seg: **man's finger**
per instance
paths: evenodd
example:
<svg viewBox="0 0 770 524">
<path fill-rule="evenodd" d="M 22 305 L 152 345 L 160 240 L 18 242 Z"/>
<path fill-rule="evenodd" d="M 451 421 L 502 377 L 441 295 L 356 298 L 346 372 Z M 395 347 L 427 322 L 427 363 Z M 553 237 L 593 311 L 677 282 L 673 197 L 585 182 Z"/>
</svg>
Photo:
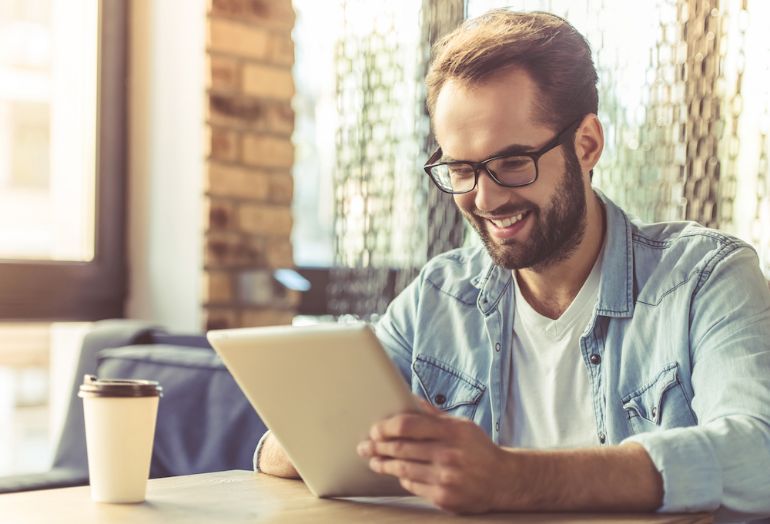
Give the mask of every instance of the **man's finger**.
<svg viewBox="0 0 770 524">
<path fill-rule="evenodd" d="M 427 500 L 432 500 L 432 496 L 436 487 L 429 484 L 419 482 L 404 478 L 398 480 L 402 487 L 415 495 L 423 498 Z"/>
<path fill-rule="evenodd" d="M 405 479 L 426 484 L 431 483 L 434 476 L 434 467 L 423 463 L 396 459 L 388 459 L 375 457 L 369 460 L 370 469 L 378 473 L 390 475 L 394 476 L 400 479 Z"/>
<path fill-rule="evenodd" d="M 437 415 L 441 415 L 444 413 L 440 410 L 431 403 L 425 399 L 420 397 L 416 397 L 418 401 L 426 413 Z"/>
<path fill-rule="evenodd" d="M 432 415 L 407 413 L 395 416 L 376 423 L 372 428 L 370 432 L 370 438 L 376 441 L 388 439 L 399 439 L 428 440 L 439 439 L 446 431 L 446 422 Z"/>
<path fill-rule="evenodd" d="M 405 460 L 410 460 L 420 462 L 431 462 L 432 453 L 437 445 L 423 441 L 414 441 L 398 439 L 396 440 L 372 441 L 370 449 L 373 456 L 378 456 L 384 458 L 395 458 Z"/>
</svg>

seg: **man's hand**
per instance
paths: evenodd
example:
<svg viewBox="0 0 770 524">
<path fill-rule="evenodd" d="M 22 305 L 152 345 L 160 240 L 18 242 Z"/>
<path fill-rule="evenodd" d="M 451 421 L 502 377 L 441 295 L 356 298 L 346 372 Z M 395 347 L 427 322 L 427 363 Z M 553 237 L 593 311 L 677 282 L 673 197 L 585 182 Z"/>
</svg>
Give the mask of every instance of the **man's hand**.
<svg viewBox="0 0 770 524">
<path fill-rule="evenodd" d="M 266 474 L 286 478 L 300 478 L 298 473 L 294 467 L 285 451 L 271 432 L 265 440 L 259 459 L 259 469 Z"/>
<path fill-rule="evenodd" d="M 432 502 L 440 508 L 459 513 L 478 513 L 492 510 L 498 507 L 497 493 L 503 488 L 498 470 L 502 465 L 504 451 L 493 443 L 485 433 L 473 421 L 447 416 L 431 407 L 428 413 L 413 413 L 397 415 L 374 425 L 370 432 L 370 439 L 361 443 L 357 450 L 360 456 L 370 459 L 369 465 L 373 471 L 396 476 L 405 489 Z"/>
<path fill-rule="evenodd" d="M 476 513 L 492 511 L 653 511 L 660 507 L 663 497 L 662 479 L 644 448 L 637 443 L 580 449 L 558 450 L 515 449 L 499 447 L 472 421 L 448 416 L 431 407 L 427 413 L 397 415 L 372 426 L 369 440 L 360 443 L 357 450 L 360 456 L 369 458 L 372 471 L 397 477 L 404 488 L 443 509 L 457 513 Z"/>
</svg>

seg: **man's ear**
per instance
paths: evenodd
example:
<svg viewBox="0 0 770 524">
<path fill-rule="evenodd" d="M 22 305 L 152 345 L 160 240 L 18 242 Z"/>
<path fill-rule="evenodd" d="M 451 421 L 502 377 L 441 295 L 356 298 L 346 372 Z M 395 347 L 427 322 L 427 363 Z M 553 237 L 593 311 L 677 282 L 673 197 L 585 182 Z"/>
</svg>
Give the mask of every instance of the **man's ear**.
<svg viewBox="0 0 770 524">
<path fill-rule="evenodd" d="M 598 162 L 603 150 L 604 142 L 603 128 L 596 114 L 587 114 L 578 127 L 575 134 L 575 152 L 583 172 L 590 172 Z"/>
</svg>

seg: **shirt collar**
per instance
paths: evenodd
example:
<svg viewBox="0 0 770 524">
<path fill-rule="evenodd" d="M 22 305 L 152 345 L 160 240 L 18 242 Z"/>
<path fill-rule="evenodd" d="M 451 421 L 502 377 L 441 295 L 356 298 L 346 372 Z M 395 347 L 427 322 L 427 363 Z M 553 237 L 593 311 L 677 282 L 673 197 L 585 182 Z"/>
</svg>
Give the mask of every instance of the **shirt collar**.
<svg viewBox="0 0 770 524">
<path fill-rule="evenodd" d="M 634 275 L 631 225 L 626 214 L 599 190 L 593 189 L 604 206 L 606 230 L 605 246 L 602 256 L 602 266 L 597 309 L 597 314 L 610 317 L 631 317 L 634 309 L 633 280 Z M 481 274 L 470 282 L 480 290 L 477 301 L 478 308 L 486 316 L 495 311 L 500 300 L 512 284 L 512 271 L 495 265 L 485 252 L 488 262 Z"/>
<path fill-rule="evenodd" d="M 593 189 L 604 205 L 606 230 L 605 247 L 602 260 L 602 268 L 597 309 L 597 314 L 610 317 L 629 317 L 633 316 L 634 304 L 633 284 L 634 268 L 632 230 L 631 224 L 626 214 L 599 190 Z"/>
<path fill-rule="evenodd" d="M 477 307 L 486 317 L 495 311 L 500 300 L 512 284 L 512 272 L 494 263 L 485 252 L 485 254 L 489 261 L 478 280 L 473 282 L 481 289 L 477 299 Z"/>
</svg>

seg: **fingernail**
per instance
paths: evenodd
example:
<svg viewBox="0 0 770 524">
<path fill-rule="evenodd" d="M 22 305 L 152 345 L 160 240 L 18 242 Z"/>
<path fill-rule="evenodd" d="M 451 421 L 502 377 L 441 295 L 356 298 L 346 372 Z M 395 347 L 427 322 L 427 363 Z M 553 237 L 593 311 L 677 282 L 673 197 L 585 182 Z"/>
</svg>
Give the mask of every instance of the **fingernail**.
<svg viewBox="0 0 770 524">
<path fill-rule="evenodd" d="M 368 441 L 364 441 L 360 443 L 359 443 L 357 447 L 357 453 L 361 456 L 366 458 L 369 454 L 369 445 Z"/>
</svg>

